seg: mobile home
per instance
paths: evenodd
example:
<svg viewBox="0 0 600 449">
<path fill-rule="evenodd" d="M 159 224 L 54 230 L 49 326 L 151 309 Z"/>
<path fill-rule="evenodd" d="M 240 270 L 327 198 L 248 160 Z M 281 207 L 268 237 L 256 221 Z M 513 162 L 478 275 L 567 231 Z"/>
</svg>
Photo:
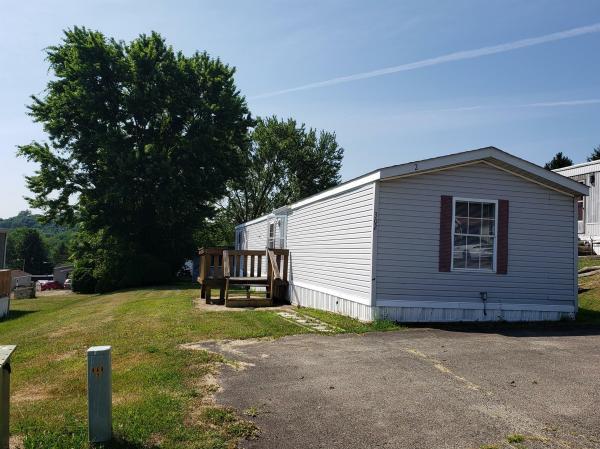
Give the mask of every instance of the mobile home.
<svg viewBox="0 0 600 449">
<path fill-rule="evenodd" d="M 600 177 L 600 161 L 593 161 L 554 170 L 555 172 L 572 179 L 589 187 L 589 196 L 579 196 L 577 209 L 578 217 L 578 233 L 579 239 L 589 244 L 596 254 L 600 254 Z"/>
<path fill-rule="evenodd" d="M 588 186 L 491 147 L 379 169 L 236 227 L 236 250 L 263 250 L 267 248 L 286 248 L 289 252 L 289 298 L 293 304 L 336 312 L 363 320 L 386 319 L 409 322 L 487 321 L 496 320 L 518 321 L 555 320 L 574 317 L 577 311 L 577 200 L 588 193 Z"/>
</svg>

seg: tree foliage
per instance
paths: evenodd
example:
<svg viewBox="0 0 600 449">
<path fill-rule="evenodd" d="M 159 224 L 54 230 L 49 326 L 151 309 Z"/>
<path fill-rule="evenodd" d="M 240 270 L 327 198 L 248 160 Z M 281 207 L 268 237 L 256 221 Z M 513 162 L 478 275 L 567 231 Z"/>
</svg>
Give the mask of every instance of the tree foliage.
<svg viewBox="0 0 600 449">
<path fill-rule="evenodd" d="M 38 231 L 46 247 L 53 265 L 67 262 L 70 256 L 70 244 L 75 231 L 69 227 L 61 226 L 51 221 L 42 222 L 43 217 L 28 211 L 21 211 L 15 216 L 4 219 L 0 219 L 0 228 L 6 228 L 12 231 L 22 228 L 34 229 Z M 47 272 L 49 267 L 46 267 Z"/>
<path fill-rule="evenodd" d="M 239 223 L 254 219 L 279 207 L 312 195 L 339 184 L 340 180 L 340 171 L 344 150 L 338 144 L 334 133 L 323 131 L 318 132 L 311 128 L 307 129 L 304 124 L 298 125 L 294 119 L 281 120 L 273 116 L 266 118 L 258 118 L 255 126 L 250 135 L 252 143 L 247 162 L 245 176 L 241 179 L 230 182 L 226 198 L 227 210 L 224 216 L 235 223 Z"/>
<path fill-rule="evenodd" d="M 38 229 L 43 234 L 47 236 L 53 236 L 67 233 L 71 230 L 69 227 L 61 226 L 51 221 L 44 220 L 42 216 L 35 214 L 28 210 L 20 212 L 15 216 L 4 219 L 0 219 L 0 228 L 14 229 L 15 228 L 29 228 Z"/>
<path fill-rule="evenodd" d="M 549 170 L 553 170 L 566 167 L 573 165 L 573 161 L 569 157 L 565 156 L 562 152 L 558 152 L 553 158 L 550 162 L 546 163 L 544 167 Z"/>
<path fill-rule="evenodd" d="M 6 251 L 7 266 L 12 269 L 21 269 L 32 274 L 46 274 L 52 271 L 52 265 L 46 243 L 38 230 L 29 228 L 17 228 L 9 232 Z"/>
<path fill-rule="evenodd" d="M 204 53 L 195 53 L 189 57 L 173 50 L 159 34 L 142 35 L 128 43 L 107 38 L 102 33 L 78 27 L 65 31 L 61 45 L 48 47 L 47 56 L 53 76 L 43 97 L 33 96 L 29 114 L 42 125 L 49 138 L 49 143 L 35 142 L 19 147 L 19 154 L 39 164 L 39 169 L 26 179 L 33 196 L 28 199 L 31 206 L 43 210 L 47 219 L 70 225 L 78 224 L 78 233 L 73 249 L 76 266 L 90 275 L 97 291 L 161 281 L 176 272 L 191 248 L 193 231 L 200 222 L 214 213 L 213 204 L 226 193 L 225 184 L 241 174 L 248 145 L 248 128 L 252 123 L 245 101 L 234 84 L 234 69 Z"/>
<path fill-rule="evenodd" d="M 600 160 L 600 145 L 597 145 L 599 146 L 595 147 L 590 155 L 587 159 L 588 162 L 599 160 Z"/>
</svg>

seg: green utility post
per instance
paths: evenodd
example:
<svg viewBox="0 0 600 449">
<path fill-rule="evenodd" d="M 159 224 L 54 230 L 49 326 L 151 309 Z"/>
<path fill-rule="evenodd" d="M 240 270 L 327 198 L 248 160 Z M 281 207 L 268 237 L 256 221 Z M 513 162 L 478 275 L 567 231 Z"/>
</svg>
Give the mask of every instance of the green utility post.
<svg viewBox="0 0 600 449">
<path fill-rule="evenodd" d="M 98 443 L 110 441 L 112 437 L 112 403 L 111 358 L 111 346 L 97 346 L 89 348 L 87 352 L 88 364 L 88 429 L 89 441 L 93 443 Z"/>
<path fill-rule="evenodd" d="M 13 345 L 0 345 L 0 449 L 9 449 L 9 428 L 10 406 L 10 375 L 11 371 L 10 358 L 16 347 Z"/>
</svg>

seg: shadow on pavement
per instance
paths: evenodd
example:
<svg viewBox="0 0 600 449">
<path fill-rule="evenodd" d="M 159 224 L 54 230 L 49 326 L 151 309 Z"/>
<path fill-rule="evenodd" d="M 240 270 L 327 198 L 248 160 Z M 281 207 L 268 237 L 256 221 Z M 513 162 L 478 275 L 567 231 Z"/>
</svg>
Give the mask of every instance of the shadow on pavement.
<svg viewBox="0 0 600 449">
<path fill-rule="evenodd" d="M 582 322 L 531 322 L 527 323 L 523 322 L 517 323 L 500 322 L 494 323 L 451 323 L 407 324 L 408 328 L 424 328 L 437 329 L 451 332 L 470 333 L 495 334 L 514 337 L 540 337 L 600 335 L 600 324 L 589 323 L 587 319 Z M 594 319 L 600 321 L 600 316 Z"/>
</svg>

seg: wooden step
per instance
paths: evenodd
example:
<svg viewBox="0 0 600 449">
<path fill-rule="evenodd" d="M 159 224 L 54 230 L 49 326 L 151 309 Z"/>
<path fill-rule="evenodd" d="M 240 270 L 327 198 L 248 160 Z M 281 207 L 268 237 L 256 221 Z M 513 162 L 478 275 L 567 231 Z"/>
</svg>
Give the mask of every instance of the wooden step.
<svg viewBox="0 0 600 449">
<path fill-rule="evenodd" d="M 267 277 L 229 277 L 229 284 L 242 285 L 267 285 L 268 281 Z"/>
<path fill-rule="evenodd" d="M 231 297 L 225 300 L 225 306 L 228 307 L 242 308 L 245 307 L 268 307 L 273 305 L 273 302 L 271 298 L 231 298 Z"/>
</svg>

